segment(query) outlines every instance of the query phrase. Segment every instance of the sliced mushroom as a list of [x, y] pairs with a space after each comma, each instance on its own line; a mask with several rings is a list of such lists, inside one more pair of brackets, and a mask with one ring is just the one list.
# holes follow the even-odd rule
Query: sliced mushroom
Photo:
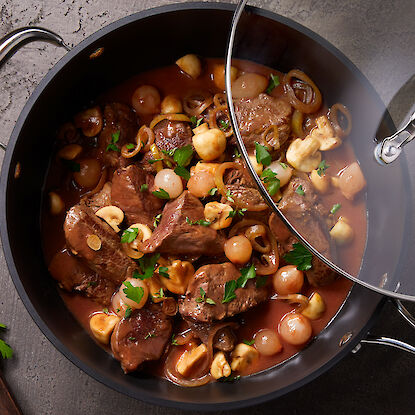
[[118, 225], [120, 225], [124, 219], [124, 215], [123, 211], [119, 208], [115, 206], [111, 205], [112, 206], [106, 206], [100, 209], [96, 212], [96, 215], [104, 220], [111, 226], [114, 231], [118, 233], [120, 229]]
[[317, 138], [308, 136], [304, 140], [298, 139], [294, 140], [290, 145], [286, 152], [286, 156], [288, 163], [294, 167], [294, 168], [303, 172], [311, 172], [312, 170], [317, 168], [321, 160], [321, 152], [317, 150], [319, 150], [320, 146], [320, 142]]

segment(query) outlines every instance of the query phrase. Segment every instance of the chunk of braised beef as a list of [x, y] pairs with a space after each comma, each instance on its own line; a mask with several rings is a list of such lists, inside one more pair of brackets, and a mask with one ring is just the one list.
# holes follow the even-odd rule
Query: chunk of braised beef
[[224, 237], [214, 229], [193, 223], [200, 220], [204, 220], [204, 209], [203, 205], [197, 198], [187, 191], [184, 191], [178, 198], [167, 203], [164, 208], [162, 214], [162, 219], [150, 238], [142, 243], [140, 248], [143, 253], [151, 253], [155, 251], [172, 255], [186, 255], [195, 256], [202, 255], [213, 256], [223, 253]]
[[158, 198], [151, 193], [154, 189], [154, 177], [133, 164], [127, 167], [119, 169], [114, 172], [112, 184], [111, 196], [111, 200], [114, 205], [118, 207], [124, 212], [128, 225], [136, 223], [141, 223], [153, 227], [154, 217], [160, 213], [164, 203], [163, 199]]
[[151, 360], [158, 360], [162, 355], [165, 350], [167, 343], [171, 340], [172, 328], [171, 318], [165, 315], [162, 311], [160, 305], [152, 304], [147, 304], [144, 308], [138, 309], [133, 311], [130, 317], [122, 319], [116, 326], [111, 338], [111, 346], [114, 357], [121, 362], [121, 365], [125, 373], [136, 371], [143, 362]]
[[284, 100], [270, 96], [262, 92], [258, 97], [247, 99], [248, 98], [234, 99], [235, 110], [239, 128], [245, 144], [249, 150], [254, 150], [256, 141], [264, 145], [268, 144], [263, 138], [262, 134], [269, 126], [274, 125], [278, 127], [278, 147], [282, 147], [289, 137], [290, 131], [290, 119], [292, 111], [291, 105]]
[[106, 182], [101, 191], [91, 196], [83, 198], [83, 202], [92, 209], [95, 214], [100, 208], [111, 205], [111, 191], [112, 183], [110, 182]]
[[118, 150], [121, 150], [122, 146], [129, 143], [135, 143], [135, 138], [138, 129], [137, 118], [131, 108], [124, 104], [115, 102], [105, 106], [104, 111], [104, 117], [105, 125], [98, 138], [98, 145], [101, 152], [101, 157], [103, 162], [114, 167], [119, 167], [124, 165], [129, 162], [122, 157], [120, 152], [115, 149], [107, 148], [112, 142]]
[[[229, 352], [233, 350], [236, 344], [237, 340], [236, 336], [233, 330], [230, 326], [225, 326], [217, 331], [214, 336], [213, 341], [213, 346], [214, 348], [225, 352]], [[223, 323], [202, 323], [197, 321], [191, 320], [187, 320], [188, 325], [191, 330], [203, 343], [207, 344], [209, 340], [209, 337], [212, 331], [216, 331], [216, 326]]]
[[72, 291], [80, 293], [103, 305], [107, 305], [111, 303], [111, 298], [117, 286], [110, 280], [103, 278], [86, 266], [83, 261], [73, 255], [66, 250], [64, 250], [55, 254], [49, 266], [49, 271], [54, 279], [57, 280], [60, 286], [67, 291]]
[[[64, 228], [65, 236], [67, 244], [71, 251], [84, 260], [87, 265], [101, 276], [110, 280], [117, 284], [121, 284], [126, 278], [131, 276], [133, 271], [137, 268], [135, 262], [125, 254], [121, 247], [120, 236], [105, 222], [94, 214], [93, 210], [81, 202], [73, 207], [68, 211], [65, 219]], [[94, 235], [99, 238], [101, 246], [96, 250], [92, 249], [88, 244], [89, 236]]]
[[187, 145], [192, 144], [192, 132], [188, 122], [163, 120], [154, 127], [155, 141], [156, 144], [159, 149], [169, 152], [176, 149]]
[[[179, 311], [184, 318], [206, 323], [217, 321], [243, 312], [253, 307], [266, 300], [268, 295], [266, 287], [257, 288], [254, 280], [249, 280], [244, 288], [237, 288], [235, 291], [236, 298], [226, 303], [221, 303], [224, 298], [226, 281], [237, 280], [241, 274], [239, 270], [231, 263], [224, 263], [222, 264], [210, 264], [199, 268], [189, 283], [185, 296], [179, 303]], [[213, 300], [209, 302], [200, 301], [201, 293], [202, 288], [205, 293], [205, 297]]]

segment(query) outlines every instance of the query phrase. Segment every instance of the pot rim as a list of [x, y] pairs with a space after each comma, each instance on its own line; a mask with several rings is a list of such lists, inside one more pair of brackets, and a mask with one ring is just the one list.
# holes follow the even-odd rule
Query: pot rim
[[[0, 230], [6, 262], [15, 287], [25, 307], [36, 324], [53, 346], [71, 362], [84, 372], [101, 383], [123, 394], [156, 405], [188, 410], [213, 411], [228, 409], [237, 409], [259, 404], [276, 398], [294, 390], [310, 382], [331, 368], [353, 350], [373, 325], [378, 317], [387, 297], [372, 293], [377, 297], [375, 309], [361, 330], [353, 335], [352, 339], [340, 349], [336, 355], [311, 373], [294, 383], [270, 393], [240, 401], [231, 401], [223, 403], [204, 403], [182, 402], [156, 397], [141, 390], [139, 396], [128, 389], [110, 380], [104, 375], [89, 366], [68, 349], [66, 345], [58, 339], [36, 310], [21, 281], [15, 265], [8, 235], [6, 207], [6, 192], [14, 150], [27, 117], [36, 101], [59, 71], [73, 59], [79, 53], [102, 37], [124, 26], [139, 20], [161, 14], [185, 10], [214, 10], [231, 12], [235, 10], [236, 5], [227, 3], [190, 2], [166, 5], [138, 12], [120, 19], [93, 33], [74, 47], [59, 60], [49, 71], [41, 81], [29, 98], [20, 114], [10, 137], [2, 166], [0, 180]], [[284, 25], [301, 33], [319, 44], [333, 55], [357, 77], [360, 82], [364, 85], [380, 108], [384, 108], [382, 101], [368, 80], [348, 58], [334, 46], [317, 34], [304, 26], [276, 13], [258, 8], [249, 6], [250, 11], [260, 16]], [[349, 299], [349, 294], [338, 312], [323, 330], [327, 330]], [[367, 290], [362, 287], [354, 287], [350, 292], [354, 289]]]

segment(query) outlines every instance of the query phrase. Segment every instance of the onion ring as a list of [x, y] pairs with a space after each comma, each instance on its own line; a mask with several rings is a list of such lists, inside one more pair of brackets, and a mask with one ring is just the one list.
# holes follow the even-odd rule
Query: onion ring
[[[330, 108], [329, 113], [329, 119], [336, 133], [339, 137], [343, 137], [349, 135], [351, 131], [352, 127], [352, 118], [349, 110], [343, 104], [337, 103]], [[339, 110], [347, 120], [347, 126], [344, 130], [340, 125], [338, 119], [338, 114]]]

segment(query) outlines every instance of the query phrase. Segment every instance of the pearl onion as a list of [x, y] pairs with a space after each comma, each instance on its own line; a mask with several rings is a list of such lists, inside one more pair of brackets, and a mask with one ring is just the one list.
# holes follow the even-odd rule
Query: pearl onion
[[224, 252], [227, 258], [232, 262], [236, 264], [244, 264], [250, 260], [252, 252], [252, 246], [249, 240], [245, 236], [241, 235], [237, 235], [227, 240], [224, 245]]
[[[119, 288], [120, 300], [125, 304], [133, 309], [137, 309], [142, 308], [145, 304], [148, 298], [148, 288], [145, 282], [139, 279], [135, 278], [128, 278]], [[143, 295], [139, 303], [127, 297], [127, 295], [124, 291], [127, 287], [125, 284], [125, 282], [130, 282], [133, 287], [141, 287], [143, 290]]]
[[192, 175], [187, 184], [187, 187], [190, 193], [199, 198], [206, 197], [211, 189], [215, 187], [215, 181], [213, 175], [208, 172], [204, 171], [200, 171]]
[[270, 356], [280, 352], [282, 349], [282, 345], [280, 339], [278, 335], [274, 330], [268, 329], [262, 329], [255, 334], [255, 341], [254, 343], [255, 347], [261, 355]]
[[135, 90], [131, 99], [132, 105], [138, 114], [154, 114], [159, 112], [160, 104], [161, 99], [158, 91], [154, 86], [144, 85], [139, 87]]
[[311, 325], [309, 321], [306, 317], [301, 314], [297, 313], [287, 313], [280, 322], [279, 327], [279, 333], [285, 342], [294, 345], [299, 345], [303, 344], [309, 340], [312, 334], [312, 329]]
[[156, 187], [160, 189], [164, 189], [169, 195], [171, 199], [178, 197], [183, 191], [183, 186], [181, 177], [176, 174], [172, 169], [163, 169], [156, 174], [154, 183]]
[[290, 180], [292, 175], [293, 170], [290, 166], [286, 165], [285, 169], [281, 164], [280, 162], [276, 161], [275, 161], [270, 164], [269, 168], [278, 176], [276, 176], [280, 181], [280, 187], [282, 187], [287, 184]]
[[246, 73], [237, 78], [232, 84], [232, 94], [234, 98], [253, 98], [264, 92], [268, 85], [268, 79], [261, 75], [253, 73]]
[[278, 269], [276, 273], [273, 276], [273, 285], [276, 292], [280, 295], [294, 294], [300, 292], [304, 282], [304, 276], [303, 271], [297, 270], [296, 266], [292, 265], [288, 265]]

